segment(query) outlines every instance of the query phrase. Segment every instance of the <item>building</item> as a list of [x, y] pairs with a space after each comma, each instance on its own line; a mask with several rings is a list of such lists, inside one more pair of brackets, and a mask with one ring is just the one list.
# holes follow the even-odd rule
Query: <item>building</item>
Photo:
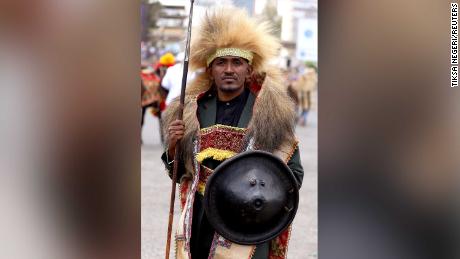
[[277, 14], [281, 19], [280, 37], [282, 44], [282, 48], [280, 52], [279, 65], [285, 68], [289, 66], [296, 66], [301, 62], [308, 61], [317, 62], [317, 0], [256, 0], [254, 3], [254, 15], [262, 15], [267, 5], [271, 5], [276, 7]]
[[161, 5], [161, 9], [158, 14], [156, 22], [156, 28], [151, 29], [150, 33], [155, 42], [152, 43], [157, 47], [157, 49], [169, 51], [176, 53], [181, 50], [181, 44], [185, 38], [188, 14], [188, 0], [162, 0], [164, 1], [159, 1]]
[[[188, 23], [188, 18], [190, 10], [190, 0], [158, 0], [161, 4], [161, 11], [159, 12], [159, 16], [156, 23], [156, 28], [151, 30], [150, 33], [153, 39], [157, 41], [153, 44], [159, 49], [170, 51], [176, 53], [184, 50], [185, 41]], [[221, 5], [231, 5], [233, 4], [232, 0], [195, 0], [194, 4], [193, 25], [196, 26], [200, 21], [202, 17], [206, 12], [206, 10], [214, 6]], [[152, 4], [155, 1], [151, 0]]]
[[295, 66], [296, 61], [308, 61], [317, 62], [317, 22], [318, 16], [317, 14], [318, 4], [317, 0], [282, 0], [277, 3], [278, 14], [282, 17], [281, 38], [283, 45], [281, 52], [282, 57], [287, 61], [287, 59], [292, 59]]

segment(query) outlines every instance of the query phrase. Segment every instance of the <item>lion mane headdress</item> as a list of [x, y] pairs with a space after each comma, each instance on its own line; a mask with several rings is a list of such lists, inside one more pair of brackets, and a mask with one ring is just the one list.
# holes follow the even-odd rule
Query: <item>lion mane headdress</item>
[[192, 68], [200, 68], [207, 67], [212, 59], [219, 56], [232, 55], [243, 57], [251, 63], [255, 72], [260, 73], [266, 66], [268, 61], [276, 57], [280, 48], [279, 40], [271, 34], [272, 30], [268, 22], [249, 18], [245, 10], [232, 7], [220, 7], [207, 12], [200, 26], [192, 36], [190, 63]]

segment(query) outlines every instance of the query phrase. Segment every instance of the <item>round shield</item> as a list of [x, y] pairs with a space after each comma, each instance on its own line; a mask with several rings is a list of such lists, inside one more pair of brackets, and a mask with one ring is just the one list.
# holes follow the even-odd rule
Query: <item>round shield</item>
[[297, 182], [292, 172], [282, 160], [270, 153], [261, 151], [247, 151], [230, 158], [217, 167], [207, 181], [204, 197], [204, 206], [206, 214], [210, 223], [221, 236], [235, 243], [246, 245], [253, 245], [265, 242], [274, 238], [287, 228], [294, 218], [297, 210], [299, 197]]

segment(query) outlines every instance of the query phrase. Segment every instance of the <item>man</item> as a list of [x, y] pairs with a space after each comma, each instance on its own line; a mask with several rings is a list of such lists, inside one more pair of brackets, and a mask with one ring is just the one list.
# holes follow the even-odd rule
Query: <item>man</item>
[[276, 56], [279, 43], [270, 33], [267, 24], [251, 20], [244, 11], [233, 8], [215, 10], [207, 14], [200, 29], [192, 38], [190, 61], [192, 68], [206, 68], [206, 72], [200, 75], [188, 86], [185, 100], [183, 121], [176, 120], [179, 105], [177, 100], [171, 103], [164, 113], [164, 133], [167, 137], [167, 149], [162, 157], [167, 169], [171, 172], [176, 145], [180, 145], [181, 159], [178, 172], [180, 199], [182, 212], [175, 238], [177, 258], [198, 259], [216, 258], [228, 259], [233, 258], [280, 259], [286, 257], [289, 229], [270, 241], [256, 246], [244, 246], [233, 243], [216, 234], [206, 217], [203, 207], [203, 197], [207, 178], [220, 163], [240, 152], [256, 149], [271, 152], [285, 161], [294, 173], [300, 187], [303, 175], [297, 143], [294, 133], [295, 113], [292, 102], [283, 89], [281, 73], [268, 65], [268, 61]]

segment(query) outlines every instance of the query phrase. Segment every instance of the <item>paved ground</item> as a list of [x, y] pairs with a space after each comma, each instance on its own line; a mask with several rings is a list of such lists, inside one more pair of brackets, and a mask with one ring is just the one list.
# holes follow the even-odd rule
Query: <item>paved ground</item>
[[[142, 148], [142, 259], [159, 259], [164, 258], [170, 197], [171, 183], [165, 172], [160, 157], [163, 149], [160, 143], [158, 131], [158, 121], [147, 113], [143, 133], [144, 144]], [[301, 158], [305, 173], [302, 187], [300, 191], [300, 202], [298, 212], [294, 220], [288, 255], [289, 259], [304, 259], [317, 258], [317, 136], [317, 112], [313, 111], [309, 116], [309, 126], [297, 128], [297, 135], [300, 141]], [[178, 203], [176, 194], [176, 205], [174, 223], [178, 222], [179, 212]], [[174, 246], [172, 241], [171, 258], [173, 258]], [[172, 230], [175, 231], [175, 225]]]

